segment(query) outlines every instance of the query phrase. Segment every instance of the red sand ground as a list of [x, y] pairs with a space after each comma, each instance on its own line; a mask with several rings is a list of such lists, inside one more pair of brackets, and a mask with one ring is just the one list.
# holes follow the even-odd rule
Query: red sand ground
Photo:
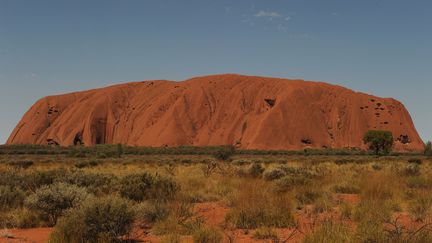
[[363, 147], [362, 138], [366, 131], [374, 129], [391, 130], [396, 140], [401, 137], [403, 142], [397, 140], [395, 148], [400, 151], [415, 150], [422, 150], [423, 144], [405, 107], [398, 101], [388, 98], [381, 98], [357, 92], [338, 86], [317, 82], [248, 76], [232, 75], [215, 75], [195, 78], [181, 82], [165, 81], [148, 81], [123, 84], [100, 89], [55, 96], [46, 97], [38, 101], [24, 116], [8, 139], [7, 144], [51, 144], [70, 145], [74, 143], [75, 138], [80, 138], [86, 146], [101, 143], [118, 143], [143, 146], [168, 146], [191, 145], [200, 146], [233, 144], [245, 149], [273, 149], [296, 150], [308, 147], [323, 148]]
[[[341, 220], [337, 209], [330, 213], [325, 213], [315, 214], [311, 213], [311, 208], [307, 207], [297, 212], [295, 216], [299, 224], [298, 228], [290, 228], [276, 229], [279, 237], [282, 241], [289, 242], [301, 242], [305, 234], [318, 227], [323, 220], [328, 219], [344, 223], [355, 229], [355, 223], [351, 220]], [[196, 215], [204, 220], [205, 225], [218, 228], [222, 227], [225, 216], [229, 209], [221, 203], [215, 202], [199, 203], [195, 205], [194, 210]], [[9, 243], [23, 242], [46, 243], [52, 230], [52, 228], [37, 228], [35, 229], [14, 229], [7, 231], [15, 237], [11, 239], [0, 238], [0, 243], [11, 242]], [[224, 242], [229, 242], [228, 239], [232, 239], [236, 242], [242, 243], [253, 242], [273, 242], [270, 240], [253, 240], [254, 230], [248, 230], [236, 229], [231, 231], [224, 231]], [[401, 225], [407, 229], [413, 229], [421, 227], [421, 223], [413, 221], [406, 213], [396, 213], [394, 217]], [[160, 242], [160, 238], [156, 236], [148, 234], [141, 230], [137, 229], [130, 236], [139, 242]], [[341, 200], [346, 202], [355, 204], [359, 202], [358, 195], [348, 194], [340, 194], [336, 196], [335, 200]], [[183, 236], [181, 242], [193, 242], [192, 236]], [[385, 225], [391, 229], [392, 225]]]

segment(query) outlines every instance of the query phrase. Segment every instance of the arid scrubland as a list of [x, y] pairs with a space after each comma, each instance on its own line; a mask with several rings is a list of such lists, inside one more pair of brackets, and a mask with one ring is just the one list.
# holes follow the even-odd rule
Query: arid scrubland
[[25, 228], [53, 227], [49, 238], [50, 242], [108, 242], [142, 240], [153, 242], [397, 242], [432, 242], [431, 212], [432, 206], [432, 159], [421, 155], [399, 154], [380, 157], [354, 152], [343, 155], [321, 155], [314, 153], [244, 153], [215, 149], [196, 154], [178, 152], [174, 153], [132, 153], [126, 149], [115, 148], [107, 152], [102, 147], [91, 152], [85, 151], [42, 152], [22, 153], [15, 151], [4, 152], [0, 157], [0, 226], [3, 230], [0, 237], [12, 239], [20, 237], [7, 232], [12, 229]]

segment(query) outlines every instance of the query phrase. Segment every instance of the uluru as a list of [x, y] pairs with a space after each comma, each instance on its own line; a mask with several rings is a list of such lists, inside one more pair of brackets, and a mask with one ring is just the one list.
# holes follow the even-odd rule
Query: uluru
[[244, 149], [281, 150], [298, 150], [306, 148], [367, 148], [363, 143], [363, 135], [369, 130], [384, 130], [391, 131], [395, 140], [395, 151], [419, 151], [423, 149], [423, 143], [414, 126], [410, 115], [401, 102], [391, 98], [382, 98], [354, 91], [343, 87], [320, 82], [228, 74], [192, 78], [181, 82], [160, 80], [126, 83], [98, 89], [45, 97], [36, 102], [25, 114], [8, 139], [7, 144], [52, 144], [64, 146], [81, 144], [88, 146], [99, 144], [115, 144], [119, 143], [134, 146], [149, 146], [153, 147], [190, 145], [196, 146], [231, 145]]

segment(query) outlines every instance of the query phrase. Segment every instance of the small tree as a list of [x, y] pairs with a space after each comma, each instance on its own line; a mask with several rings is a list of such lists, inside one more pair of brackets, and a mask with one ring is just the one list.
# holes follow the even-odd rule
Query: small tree
[[225, 161], [229, 160], [231, 156], [233, 156], [235, 153], [235, 147], [231, 145], [225, 145], [227, 146], [222, 146], [215, 152], [213, 156], [218, 160]]
[[424, 155], [428, 156], [432, 156], [432, 142], [430, 141], [429, 141], [425, 144], [424, 151]]
[[393, 145], [394, 142], [392, 133], [390, 131], [372, 130], [366, 133], [363, 140], [365, 144], [367, 144], [370, 150], [374, 152], [377, 155], [381, 153], [387, 154], [391, 152]]

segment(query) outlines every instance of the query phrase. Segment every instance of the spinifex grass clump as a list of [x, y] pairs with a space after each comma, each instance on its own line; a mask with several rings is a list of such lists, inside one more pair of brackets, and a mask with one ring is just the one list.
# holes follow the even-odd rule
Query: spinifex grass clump
[[291, 198], [285, 194], [280, 195], [274, 193], [267, 187], [259, 181], [255, 183], [249, 183], [241, 188], [234, 203], [234, 207], [228, 214], [226, 218], [226, 222], [233, 224], [235, 227], [245, 229], [252, 229], [260, 227], [289, 227], [295, 225], [295, 221], [293, 216]]

